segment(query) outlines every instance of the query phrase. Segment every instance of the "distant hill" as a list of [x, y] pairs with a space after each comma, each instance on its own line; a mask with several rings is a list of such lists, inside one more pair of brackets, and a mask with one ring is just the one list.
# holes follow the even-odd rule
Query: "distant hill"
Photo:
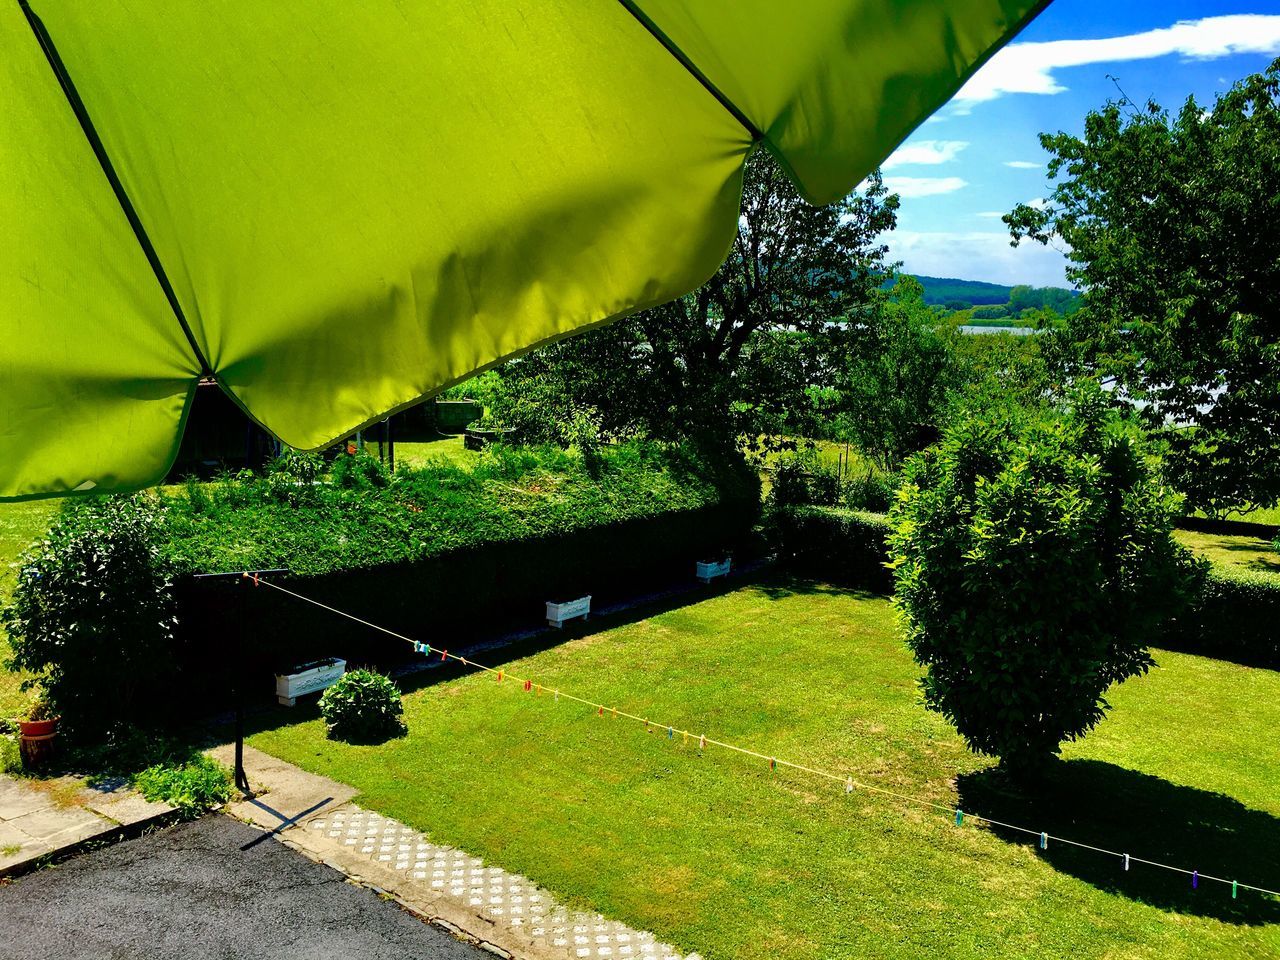
[[949, 278], [940, 278], [924, 276], [914, 277], [924, 286], [925, 303], [942, 305], [952, 301], [963, 301], [975, 306], [1004, 304], [1009, 303], [1012, 287], [980, 281]]

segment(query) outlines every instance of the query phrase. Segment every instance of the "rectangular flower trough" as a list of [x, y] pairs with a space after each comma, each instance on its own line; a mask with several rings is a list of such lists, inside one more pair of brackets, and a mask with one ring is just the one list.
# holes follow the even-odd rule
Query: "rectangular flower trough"
[[295, 706], [298, 696], [321, 691], [338, 681], [345, 673], [346, 661], [338, 658], [329, 658], [324, 660], [314, 661], [294, 667], [290, 673], [276, 675], [276, 693], [279, 704], [287, 706]]
[[727, 557], [721, 560], [711, 561], [696, 561], [696, 578], [703, 583], [708, 583], [715, 578], [725, 576], [731, 571], [731, 558]]
[[561, 628], [566, 620], [580, 617], [585, 621], [589, 619], [591, 596], [587, 595], [581, 598], [560, 603], [546, 601], [546, 618], [548, 625]]

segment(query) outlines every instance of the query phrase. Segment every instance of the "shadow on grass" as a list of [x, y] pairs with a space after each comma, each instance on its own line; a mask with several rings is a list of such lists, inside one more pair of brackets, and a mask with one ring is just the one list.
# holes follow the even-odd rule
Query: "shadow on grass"
[[[1011, 786], [994, 767], [958, 778], [961, 808], [974, 814], [1040, 829], [1057, 836], [1210, 875], [1270, 889], [1280, 889], [1280, 818], [1247, 807], [1225, 795], [1189, 788], [1100, 761], [1074, 760], [1055, 763], [1042, 788], [1028, 794]], [[1242, 925], [1280, 924], [1280, 900], [1244, 889], [1232, 900], [1231, 886], [1204, 880], [1193, 890], [1189, 876], [1132, 862], [1126, 873], [1121, 858], [1050, 841], [1047, 849], [1038, 853], [1055, 868], [1103, 890], [1166, 910]], [[1038, 847], [1037, 837], [993, 827], [992, 831], [1008, 842]]]
[[[503, 630], [496, 627], [492, 633], [477, 632], [475, 636], [454, 637], [458, 644], [449, 651], [471, 657], [489, 667], [498, 668], [571, 641], [635, 623], [741, 590], [754, 590], [772, 600], [815, 595], [850, 596], [860, 599], [884, 599], [875, 593], [792, 576], [783, 572], [769, 571], [756, 578], [719, 580], [707, 585], [690, 586], [682, 580], [678, 589], [609, 613], [592, 615], [590, 621], [568, 621], [561, 630], [549, 627], [510, 639], [499, 639]], [[391, 670], [401, 692], [407, 694], [472, 674], [476, 670], [451, 660], [443, 663], [435, 656], [425, 661], [418, 657], [401, 663], [363, 664], [349, 661], [348, 670], [363, 666], [382, 671]], [[265, 696], [246, 715], [246, 736], [308, 722], [319, 718], [317, 696], [302, 698], [295, 707], [269, 706]], [[411, 672], [401, 672], [405, 666], [417, 667]]]

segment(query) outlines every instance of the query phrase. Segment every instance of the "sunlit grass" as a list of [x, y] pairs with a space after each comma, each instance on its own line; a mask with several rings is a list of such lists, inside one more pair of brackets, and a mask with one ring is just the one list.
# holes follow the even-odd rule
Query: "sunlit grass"
[[[917, 676], [886, 601], [803, 583], [781, 581], [743, 589], [564, 643], [507, 665], [509, 672], [653, 718], [654, 732], [482, 675], [436, 679], [405, 697], [409, 735], [375, 747], [328, 742], [314, 713], [278, 711], [253, 741], [263, 749], [358, 787], [360, 802], [545, 885], [561, 897], [630, 923], [708, 958], [950, 957], [1252, 958], [1280, 953], [1280, 904], [1205, 884], [1194, 893], [1182, 876], [1137, 870], [1124, 875], [1117, 861], [1056, 846], [1046, 852], [983, 828], [953, 826], [952, 807], [1015, 817], [1032, 827], [1270, 885], [1280, 884], [1280, 745], [1280, 674], [1161, 651], [1159, 669], [1114, 691], [1115, 712], [1090, 738], [1069, 747], [1044, 800], [1009, 795], [944, 722], [919, 704]], [[667, 723], [938, 803], [942, 810], [906, 805], [783, 769], [666, 736]]]

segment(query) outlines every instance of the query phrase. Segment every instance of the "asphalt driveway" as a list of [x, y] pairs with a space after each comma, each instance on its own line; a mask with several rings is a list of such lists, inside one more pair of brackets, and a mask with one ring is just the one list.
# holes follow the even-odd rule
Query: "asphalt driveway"
[[315, 863], [251, 827], [219, 814], [110, 846], [0, 886], [0, 958], [30, 960], [209, 958], [288, 958], [292, 960], [409, 960], [477, 960], [493, 956], [426, 924], [368, 890], [348, 884], [338, 872]]

